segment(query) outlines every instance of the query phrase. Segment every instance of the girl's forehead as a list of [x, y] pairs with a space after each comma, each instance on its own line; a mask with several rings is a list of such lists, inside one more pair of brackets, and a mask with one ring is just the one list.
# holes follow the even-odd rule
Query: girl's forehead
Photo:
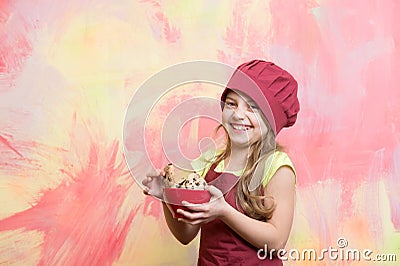
[[226, 97], [228, 98], [229, 97], [233, 98], [237, 99], [235, 98], [240, 98], [249, 103], [254, 103], [254, 100], [242, 92], [238, 91], [237, 91], [230, 89], [230, 90], [227, 95]]

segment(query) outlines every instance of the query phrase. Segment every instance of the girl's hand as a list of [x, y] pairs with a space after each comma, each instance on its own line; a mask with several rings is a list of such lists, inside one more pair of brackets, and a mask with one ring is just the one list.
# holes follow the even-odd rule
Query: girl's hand
[[214, 186], [207, 186], [206, 189], [210, 191], [211, 197], [210, 201], [208, 203], [200, 204], [193, 204], [182, 200], [182, 205], [188, 208], [191, 211], [186, 211], [178, 208], [177, 212], [183, 216], [183, 218], [178, 218], [178, 221], [184, 222], [189, 224], [196, 225], [207, 223], [224, 215], [224, 210], [225, 212], [230, 205], [226, 202], [222, 192]]
[[164, 177], [165, 173], [163, 171], [157, 170], [154, 172], [149, 173], [146, 175], [146, 179], [143, 180], [142, 183], [145, 186], [143, 190], [144, 194], [154, 196], [160, 199], [163, 199], [163, 189], [165, 186], [164, 181]]

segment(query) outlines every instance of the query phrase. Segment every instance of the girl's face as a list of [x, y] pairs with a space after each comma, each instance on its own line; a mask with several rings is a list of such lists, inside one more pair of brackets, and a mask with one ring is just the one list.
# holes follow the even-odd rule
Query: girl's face
[[229, 91], [226, 97], [224, 108], [222, 114], [222, 123], [229, 135], [232, 145], [239, 146], [247, 146], [266, 136], [268, 128], [262, 117], [262, 113], [253, 100], [246, 96], [233, 91]]

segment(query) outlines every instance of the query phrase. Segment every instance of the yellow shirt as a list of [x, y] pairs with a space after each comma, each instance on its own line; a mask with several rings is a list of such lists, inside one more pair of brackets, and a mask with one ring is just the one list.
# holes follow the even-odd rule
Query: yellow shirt
[[[284, 152], [280, 151], [276, 151], [268, 156], [264, 166], [263, 173], [262, 184], [264, 188], [274, 175], [279, 168], [283, 166], [289, 166], [296, 176], [296, 174], [294, 166], [288, 155]], [[192, 162], [192, 166], [195, 171], [204, 178], [211, 167], [214, 160], [219, 153], [213, 150], [209, 150], [203, 154], [197, 159]], [[241, 176], [244, 170], [232, 171], [224, 171], [225, 165], [223, 159], [214, 169], [215, 172], [220, 172], [231, 173], [237, 176]]]

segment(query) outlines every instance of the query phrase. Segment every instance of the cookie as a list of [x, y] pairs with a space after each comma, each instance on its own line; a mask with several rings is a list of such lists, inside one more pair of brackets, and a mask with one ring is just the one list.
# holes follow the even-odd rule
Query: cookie
[[206, 186], [206, 181], [200, 175], [195, 172], [190, 173], [186, 176], [185, 176], [178, 178], [175, 173], [175, 169], [173, 165], [174, 164], [169, 163], [164, 169], [165, 173], [164, 179], [165, 185], [166, 187], [177, 188], [193, 189], [198, 190], [204, 190]]
[[165, 178], [164, 180], [166, 187], [174, 187], [175, 183], [175, 171], [174, 167], [172, 163], [170, 163], [164, 168], [165, 174]]

